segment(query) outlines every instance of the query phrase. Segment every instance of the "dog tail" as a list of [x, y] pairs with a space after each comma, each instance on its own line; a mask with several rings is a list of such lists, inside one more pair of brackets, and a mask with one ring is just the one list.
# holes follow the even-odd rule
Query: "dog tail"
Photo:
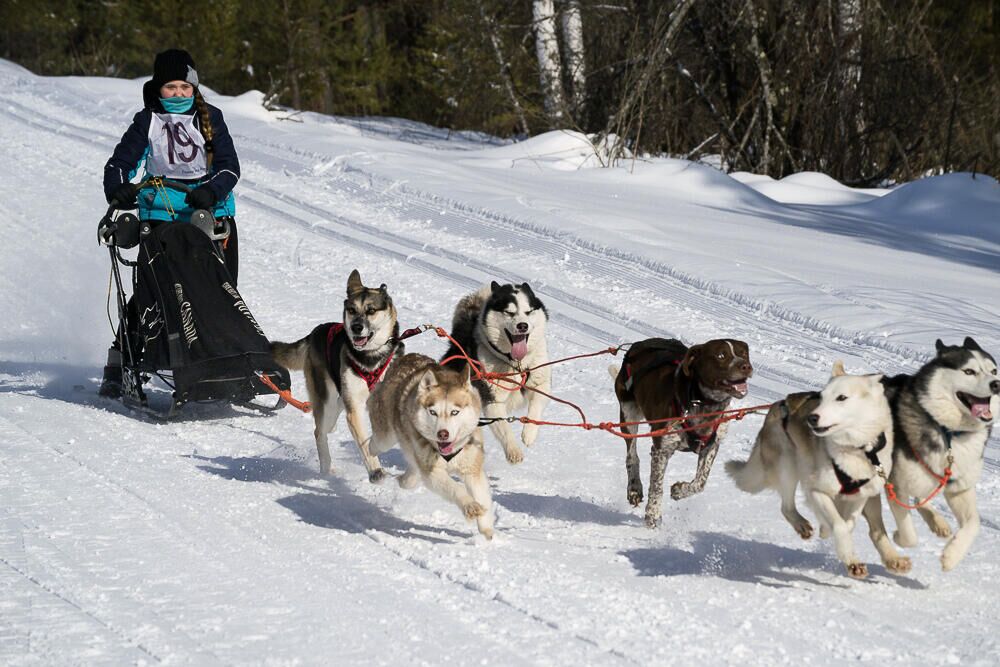
[[733, 480], [738, 488], [745, 492], [753, 494], [759, 493], [771, 486], [770, 475], [763, 459], [762, 445], [758, 440], [755, 444], [748, 460], [746, 461], [730, 460], [725, 463], [725, 469], [727, 473]]
[[618, 375], [620, 371], [619, 367], [612, 364], [608, 366], [608, 371], [611, 377], [616, 380]]
[[272, 342], [270, 345], [271, 354], [275, 361], [280, 365], [289, 370], [303, 370], [305, 366], [305, 362], [308, 350], [308, 336], [292, 343]]

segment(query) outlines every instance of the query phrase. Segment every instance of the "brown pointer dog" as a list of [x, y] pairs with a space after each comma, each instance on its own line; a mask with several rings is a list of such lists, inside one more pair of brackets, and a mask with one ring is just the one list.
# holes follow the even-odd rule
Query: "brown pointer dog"
[[[668, 460], [677, 451], [689, 451], [698, 454], [697, 472], [692, 482], [677, 482], [671, 486], [671, 497], [677, 501], [702, 491], [718, 451], [718, 442], [724, 435], [728, 425], [713, 427], [710, 423], [714, 418], [692, 417], [681, 422], [655, 422], [657, 420], [726, 410], [733, 398], [744, 398], [747, 393], [747, 381], [753, 372], [747, 343], [732, 339], [715, 339], [689, 348], [678, 340], [655, 338], [634, 343], [625, 355], [621, 369], [610, 366], [609, 370], [615, 379], [615, 389], [620, 405], [620, 414], [622, 422], [651, 421], [650, 430], [707, 425], [686, 432], [653, 437], [648, 500], [645, 513], [646, 526], [653, 528], [659, 524], [662, 513], [663, 481]], [[628, 475], [628, 500], [635, 507], [644, 499], [635, 439], [627, 439], [626, 467]], [[638, 426], [625, 426], [622, 431], [633, 434], [638, 431]]]

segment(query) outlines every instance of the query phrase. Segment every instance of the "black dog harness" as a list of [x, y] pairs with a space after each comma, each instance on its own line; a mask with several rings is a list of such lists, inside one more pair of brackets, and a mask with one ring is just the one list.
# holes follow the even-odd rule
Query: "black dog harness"
[[[836, 464], [831, 457], [831, 462], [833, 466], [835, 474], [841, 486], [841, 495], [853, 495], [859, 492], [860, 489], [872, 479], [856, 480], [852, 478]], [[887, 439], [885, 433], [880, 434], [876, 444], [871, 450], [866, 450], [864, 453], [873, 467], [878, 470], [881, 465], [877, 454], [887, 445]]]

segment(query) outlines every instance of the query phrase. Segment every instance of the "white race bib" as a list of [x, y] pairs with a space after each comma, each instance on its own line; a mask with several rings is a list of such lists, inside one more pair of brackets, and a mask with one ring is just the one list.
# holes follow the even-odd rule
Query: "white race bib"
[[148, 174], [170, 178], [189, 179], [198, 179], [207, 175], [207, 166], [204, 138], [194, 123], [194, 116], [187, 114], [152, 113], [148, 138], [150, 150], [147, 157], [146, 170]]

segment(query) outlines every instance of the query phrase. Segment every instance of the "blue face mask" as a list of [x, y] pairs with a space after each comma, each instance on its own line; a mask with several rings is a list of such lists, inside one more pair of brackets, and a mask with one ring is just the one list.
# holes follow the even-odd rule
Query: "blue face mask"
[[171, 113], [184, 113], [190, 110], [194, 102], [194, 97], [173, 97], [171, 98], [159, 98], [162, 105], [166, 112]]

